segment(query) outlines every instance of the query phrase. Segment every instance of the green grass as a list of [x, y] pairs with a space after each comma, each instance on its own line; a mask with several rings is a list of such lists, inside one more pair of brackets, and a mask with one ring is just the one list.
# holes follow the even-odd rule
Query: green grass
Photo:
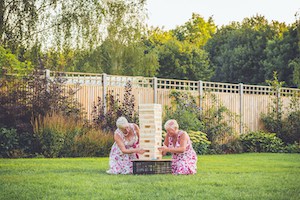
[[300, 199], [300, 154], [272, 154], [263, 153], [257, 154], [215, 155], [211, 155], [199, 156], [198, 163], [198, 173], [192, 176], [180, 175], [109, 175], [105, 173], [108, 167], [108, 158], [74, 158], [52, 159], [0, 159], [0, 199], [74, 199], [165, 199], [267, 199]]

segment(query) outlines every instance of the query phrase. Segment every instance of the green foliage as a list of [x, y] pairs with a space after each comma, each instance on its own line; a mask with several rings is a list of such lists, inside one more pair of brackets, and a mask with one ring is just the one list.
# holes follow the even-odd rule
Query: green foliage
[[211, 143], [208, 139], [206, 134], [200, 131], [189, 131], [188, 134], [192, 142], [192, 145], [197, 154], [206, 154], [208, 150], [208, 148]]
[[176, 119], [179, 125], [180, 129], [188, 131], [192, 130], [195, 131], [199, 131], [200, 129], [204, 127], [199, 119], [199, 114], [200, 108], [196, 105], [196, 101], [195, 98], [188, 93], [183, 93], [173, 90], [170, 94], [170, 98], [172, 98], [171, 103], [172, 103], [172, 107], [168, 108], [169, 107], [165, 107], [164, 112], [164, 117], [163, 121], [165, 122], [169, 119]]
[[287, 144], [284, 148], [284, 152], [289, 153], [300, 153], [300, 147], [299, 143], [296, 142], [292, 144]]
[[207, 22], [199, 14], [193, 13], [192, 18], [188, 20], [185, 24], [181, 26], [177, 26], [172, 32], [176, 38], [180, 41], [186, 41], [190, 43], [194, 44], [198, 47], [203, 47], [206, 43], [213, 35], [216, 31], [217, 28], [213, 21], [212, 17], [209, 18]]
[[210, 68], [208, 56], [207, 52], [199, 48], [194, 45], [184, 41], [183, 42], [176, 40], [170, 40], [158, 48], [158, 52], [159, 60], [160, 67], [158, 71], [158, 76], [160, 77], [176, 79], [197, 80], [209, 80], [212, 75], [212, 69]]
[[210, 154], [229, 154], [242, 153], [243, 151], [243, 147], [241, 142], [240, 141], [239, 136], [238, 136], [232, 135], [234, 136], [228, 136], [224, 139], [227, 140], [221, 143], [216, 143], [212, 145], [211, 146], [208, 152]]
[[283, 126], [281, 132], [281, 134], [277, 135], [285, 142], [291, 144], [295, 142], [299, 142], [300, 140], [300, 110], [292, 112], [290, 112], [286, 118], [282, 121]]
[[126, 75], [135, 75], [152, 76], [156, 75], [156, 71], [159, 66], [157, 53], [153, 50], [149, 49], [140, 41], [131, 41], [127, 43], [122, 43], [119, 39], [115, 39], [107, 38], [102, 44], [99, 48], [101, 50], [97, 56], [101, 58], [101, 63], [104, 72], [109, 74]]
[[8, 76], [1, 79], [0, 90], [0, 118], [1, 126], [16, 129], [17, 131], [19, 143], [19, 147], [27, 156], [34, 155], [35, 153], [40, 151], [37, 139], [33, 132], [33, 128], [31, 122], [38, 118], [40, 116], [45, 116], [52, 112], [62, 112], [67, 115], [72, 115], [77, 117], [75, 118], [79, 118], [83, 115], [80, 112], [80, 105], [74, 100], [73, 96], [75, 92], [74, 90], [69, 90], [64, 87], [64, 81], [59, 75], [50, 80], [46, 79], [43, 72], [39, 71], [35, 71], [26, 78], [20, 79], [13, 76]]
[[272, 133], [267, 133], [260, 131], [256, 131], [258, 132], [251, 132], [240, 136], [240, 140], [243, 146], [244, 152], [283, 152], [284, 143], [283, 142], [280, 138], [276, 137], [276, 134]]
[[288, 26], [283, 23], [273, 21], [270, 23], [262, 16], [255, 16], [250, 18], [245, 18], [242, 23], [234, 22], [229, 25], [221, 27], [213, 37], [209, 39], [205, 47], [206, 51], [209, 52], [209, 56], [211, 63], [215, 68], [215, 73], [211, 80], [213, 81], [255, 84], [264, 84], [266, 79], [270, 79], [272, 77], [273, 71], [277, 71], [280, 79], [285, 81], [288, 86], [295, 86], [292, 82], [294, 66], [290, 63], [299, 56], [299, 50], [297, 32], [296, 26]]
[[293, 74], [293, 83], [298, 86], [299, 89], [300, 87], [300, 58], [296, 58], [298, 59], [295, 59], [291, 61], [290, 60], [289, 67], [290, 68], [294, 69]]
[[237, 120], [238, 118], [235, 114], [230, 112], [217, 98], [214, 94], [208, 92], [207, 94], [206, 92], [204, 98], [208, 98], [211, 99], [212, 103], [206, 108], [201, 112], [201, 122], [203, 123], [203, 127], [202, 131], [206, 133], [208, 137], [208, 139], [212, 142], [212, 146], [210, 147], [214, 148], [214, 145], [225, 144], [228, 137], [235, 135], [235, 132], [228, 122], [231, 121]]
[[9, 129], [1, 127], [0, 130], [0, 157], [6, 157], [4, 158], [12, 157], [13, 150], [14, 150], [18, 149], [19, 145], [18, 136], [16, 130], [17, 129]]
[[41, 146], [41, 154], [47, 157], [60, 157], [71, 156], [71, 148], [74, 144], [74, 140], [75, 136], [82, 134], [84, 127], [82, 123], [74, 117], [69, 116], [65, 116], [61, 114], [52, 113], [47, 115], [43, 117], [37, 118], [33, 123], [34, 132], [38, 139]]
[[297, 28], [293, 26], [287, 27], [283, 24], [273, 22], [272, 26], [274, 30], [278, 30], [274, 38], [268, 40], [267, 45], [264, 51], [267, 57], [263, 61], [263, 66], [265, 69], [265, 79], [271, 79], [274, 71], [278, 72], [278, 79], [283, 80], [288, 87], [294, 87], [296, 82], [293, 81], [293, 77], [297, 77], [296, 73], [297, 67], [299, 64], [299, 57], [300, 51], [299, 47], [297, 43], [299, 42], [299, 37], [297, 33]]
[[113, 134], [109, 133], [106, 133], [100, 130], [97, 130], [93, 128], [91, 128], [86, 132], [81, 135], [77, 135], [75, 138], [74, 146], [72, 146], [72, 151], [74, 152], [74, 156], [79, 157], [97, 157], [102, 156], [100, 157], [108, 156], [110, 152], [111, 147], [114, 142]]
[[[237, 118], [235, 115], [228, 111], [228, 109], [218, 102], [215, 96], [209, 93], [206, 94], [206, 98], [212, 98], [213, 102], [210, 107], [203, 110], [198, 107], [195, 99], [191, 94], [179, 92], [175, 90], [171, 92], [170, 96], [172, 99], [172, 108], [165, 107], [163, 120], [164, 122], [170, 119], [176, 119], [179, 125], [180, 129], [188, 131], [188, 132], [193, 131], [201, 131], [207, 134], [208, 139], [211, 143], [210, 148], [216, 150], [210, 150], [218, 153], [227, 152], [240, 152], [239, 144], [227, 144], [230, 146], [225, 147], [231, 137], [235, 135], [233, 128], [228, 124], [228, 120], [234, 120]], [[219, 147], [220, 151], [215, 149]]]
[[14, 74], [18, 76], [23, 76], [31, 72], [32, 71], [32, 67], [30, 63], [31, 62], [20, 62], [15, 55], [10, 52], [11, 51], [4, 49], [1, 45], [0, 47], [0, 67], [1, 65], [0, 77], [2, 77], [8, 74]]
[[288, 109], [284, 113], [282, 98], [278, 95], [283, 84], [283, 82], [279, 82], [277, 77], [277, 73], [274, 71], [274, 80], [270, 81], [270, 80], [266, 81], [272, 86], [273, 91], [277, 95], [270, 97], [273, 98], [273, 103], [270, 107], [269, 112], [261, 115], [261, 119], [264, 125], [264, 127], [267, 131], [276, 133], [276, 135], [280, 138], [286, 143], [292, 144], [299, 141], [300, 135], [300, 108], [299, 104], [300, 98], [299, 94], [295, 92], [290, 98], [290, 104]]

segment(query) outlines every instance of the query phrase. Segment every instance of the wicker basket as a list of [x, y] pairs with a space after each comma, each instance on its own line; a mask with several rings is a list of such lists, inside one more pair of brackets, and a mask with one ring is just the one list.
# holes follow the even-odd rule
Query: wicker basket
[[136, 160], [132, 161], [133, 163], [133, 174], [167, 174], [172, 173], [171, 162], [171, 160], [168, 160], [165, 159], [161, 160]]

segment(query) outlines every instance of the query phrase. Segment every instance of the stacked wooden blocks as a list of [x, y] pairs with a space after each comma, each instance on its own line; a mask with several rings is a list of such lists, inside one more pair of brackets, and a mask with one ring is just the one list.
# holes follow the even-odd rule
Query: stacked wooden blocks
[[162, 159], [162, 155], [160, 151], [158, 151], [158, 147], [162, 146], [161, 145], [162, 139], [162, 106], [159, 104], [140, 104], [139, 107], [139, 114], [140, 136], [140, 147], [146, 150], [146, 152], [142, 155], [140, 155], [140, 159], [145, 160], [153, 160]]

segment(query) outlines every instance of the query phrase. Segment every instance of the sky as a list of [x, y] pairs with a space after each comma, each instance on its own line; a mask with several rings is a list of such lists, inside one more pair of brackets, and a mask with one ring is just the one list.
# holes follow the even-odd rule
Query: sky
[[293, 24], [296, 20], [295, 14], [298, 12], [300, 18], [300, 0], [147, 0], [148, 17], [147, 24], [150, 26], [159, 27], [168, 30], [176, 28], [177, 25], [182, 25], [192, 17], [192, 13], [196, 13], [199, 14], [207, 21], [211, 15], [214, 21], [217, 26], [228, 25], [230, 22], [235, 21], [242, 22], [243, 19], [247, 17], [252, 17], [257, 14], [262, 15], [270, 22], [274, 20], [288, 24]]

